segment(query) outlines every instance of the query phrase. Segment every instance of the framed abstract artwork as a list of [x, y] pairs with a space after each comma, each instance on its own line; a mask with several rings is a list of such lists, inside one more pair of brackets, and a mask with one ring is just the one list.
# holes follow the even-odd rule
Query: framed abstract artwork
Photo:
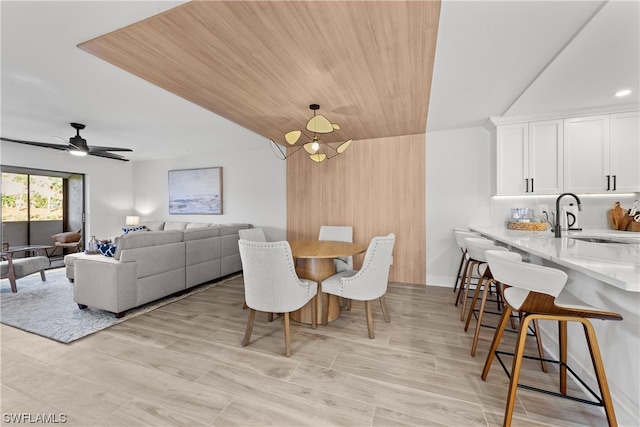
[[222, 167], [212, 167], [210, 168], [171, 170], [168, 172], [169, 194], [169, 214], [179, 215], [182, 214], [200, 214], [217, 215], [222, 214]]

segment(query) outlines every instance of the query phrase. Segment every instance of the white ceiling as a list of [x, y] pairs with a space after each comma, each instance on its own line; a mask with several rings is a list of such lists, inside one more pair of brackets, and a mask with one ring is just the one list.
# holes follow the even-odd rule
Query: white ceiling
[[[59, 143], [52, 135], [68, 138], [74, 133], [68, 122], [79, 122], [88, 125], [82, 133], [89, 144], [128, 147], [135, 151], [125, 156], [133, 160], [188, 156], [200, 152], [251, 150], [265, 147], [267, 141], [225, 119], [130, 74], [77, 48], [77, 44], [176, 6], [183, 2], [153, 1], [95, 1], [4, 1], [0, 2], [1, 36], [1, 133], [2, 137]], [[588, 0], [563, 2], [519, 1], [444, 1], [442, 5], [432, 90], [430, 102], [427, 130], [433, 131], [484, 125], [491, 116], [515, 116], [640, 104], [640, 1], [614, 1], [607, 3]], [[632, 95], [622, 99], [613, 98], [613, 92], [622, 88], [632, 89]]]

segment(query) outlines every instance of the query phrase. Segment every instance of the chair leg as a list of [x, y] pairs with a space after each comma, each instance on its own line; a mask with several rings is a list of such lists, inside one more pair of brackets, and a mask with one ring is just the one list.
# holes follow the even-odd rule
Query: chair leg
[[242, 344], [243, 347], [248, 345], [250, 341], [250, 339], [252, 332], [253, 325], [255, 318], [256, 314], [256, 310], [252, 309], [251, 308], [249, 315], [246, 329]]
[[290, 330], [289, 313], [287, 312], [288, 313], [284, 313], [284, 324], [285, 346], [285, 354], [286, 358], [291, 356], [290, 334]]
[[322, 293], [321, 295], [322, 307], [322, 325], [325, 326], [328, 324], [328, 314], [329, 298], [329, 294], [327, 293]]
[[507, 323], [511, 317], [512, 309], [506, 304], [499, 323], [496, 329], [492, 343], [488, 353], [481, 377], [483, 381], [486, 380], [496, 351], [499, 345]]
[[[471, 352], [471, 356], [474, 358], [479, 338], [483, 316], [484, 311], [492, 280], [488, 280], [484, 287], [482, 298], [478, 314], [477, 322], [473, 339]], [[467, 326], [465, 326], [465, 330], [468, 325], [473, 312], [470, 310], [469, 316], [467, 320]]]
[[529, 322], [530, 322], [534, 315], [527, 315], [529, 316], [524, 316], [518, 336], [518, 340], [514, 354], [511, 375], [503, 424], [504, 427], [510, 427], [514, 410], [520, 372], [526, 341]]
[[[317, 327], [317, 309], [318, 295], [316, 294], [311, 300], [311, 305], [312, 325], [312, 329], [316, 329]], [[323, 317], [324, 315], [324, 308], [323, 310]]]
[[567, 371], [566, 367], [567, 357], [567, 320], [558, 320], [559, 332], [559, 359], [560, 363], [559, 372], [559, 383], [560, 393], [566, 396], [567, 388]]
[[544, 351], [542, 345], [539, 327], [537, 318], [536, 320], [535, 318], [532, 322], [533, 327], [539, 355], [540, 359], [541, 367], [542, 371], [546, 373], [547, 372], [546, 363], [543, 359], [544, 359]]
[[368, 334], [370, 339], [374, 339], [374, 332], [373, 321], [372, 316], [371, 305], [370, 301], [366, 301], [364, 302], [365, 306], [366, 318], [367, 322]]
[[386, 323], [390, 323], [390, 318], [386, 304], [386, 301], [384, 295], [379, 298], [379, 299], [382, 312]]
[[599, 387], [601, 396], [603, 402], [609, 427], [617, 426], [617, 422], [609, 389], [604, 367], [594, 329], [590, 321], [586, 319], [581, 319], [579, 320], [583, 325], [584, 331]]
[[467, 273], [469, 261], [465, 256], [465, 260], [461, 278], [460, 282], [460, 286], [456, 297], [455, 306], [457, 306], [461, 299], [461, 296], [464, 291], [465, 286], [466, 286], [467, 277]]
[[273, 319], [274, 317], [272, 312], [269, 312], [268, 315], [268, 322], [273, 322]]
[[46, 279], [45, 270], [41, 270], [40, 273], [41, 279], [42, 281], [46, 281]]
[[461, 278], [462, 268], [464, 263], [465, 257], [465, 253], [461, 248], [462, 254], [460, 262], [455, 281], [453, 291], [454, 292], [456, 291], [458, 284]]
[[[469, 268], [467, 274], [467, 283], [462, 302], [462, 306], [460, 320], [464, 321], [465, 317], [463, 316], [465, 315], [468, 298], [469, 291], [471, 283], [471, 279], [473, 274], [473, 270], [474, 266], [479, 265], [479, 262], [474, 261], [469, 264]], [[480, 282], [482, 279], [480, 277], [479, 282], [476, 286], [476, 290], [480, 286]]]
[[[483, 287], [485, 276], [480, 277], [474, 293], [470, 307], [466, 317], [466, 320], [464, 330], [466, 332], [470, 323], [470, 321], [473, 315], [478, 298]], [[484, 295], [484, 293], [482, 298], [486, 298]]]

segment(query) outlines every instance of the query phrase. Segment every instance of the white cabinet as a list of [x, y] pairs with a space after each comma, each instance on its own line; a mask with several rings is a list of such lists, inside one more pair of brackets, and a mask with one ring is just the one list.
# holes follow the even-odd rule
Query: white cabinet
[[565, 134], [564, 153], [565, 160], [564, 173], [564, 191], [578, 193], [632, 192], [640, 191], [640, 176], [638, 171], [640, 154], [640, 149], [638, 112], [613, 114], [566, 119], [564, 129]]
[[496, 151], [497, 159], [496, 182], [495, 195], [557, 194], [562, 192], [563, 168], [563, 120], [558, 120], [545, 121], [498, 126], [496, 132]]
[[624, 113], [614, 114], [610, 116], [610, 151], [609, 158], [611, 187], [612, 191], [625, 192], [636, 192], [640, 191], [640, 114], [637, 112]]

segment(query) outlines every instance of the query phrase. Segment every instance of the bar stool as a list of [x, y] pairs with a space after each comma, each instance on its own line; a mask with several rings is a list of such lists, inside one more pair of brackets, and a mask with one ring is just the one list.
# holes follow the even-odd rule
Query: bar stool
[[460, 248], [462, 254], [456, 278], [454, 285], [453, 292], [455, 292], [461, 279], [462, 275], [462, 270], [465, 259], [466, 250], [460, 245], [459, 239], [457, 238], [456, 233], [460, 233], [461, 236], [472, 237], [480, 237], [480, 233], [473, 232], [468, 229], [458, 228], [453, 228], [454, 237], [456, 238], [456, 242]]
[[475, 244], [474, 250], [475, 248], [474, 254], [480, 256], [484, 259], [484, 250], [493, 249], [497, 248], [497, 247], [494, 241], [480, 237], [467, 237], [462, 240], [466, 251], [466, 271], [464, 274], [466, 278], [466, 282], [464, 286], [464, 294], [462, 297], [461, 322], [465, 319], [466, 308], [471, 286], [472, 272], [476, 269], [478, 277], [475, 289], [476, 294], [482, 286], [483, 281], [487, 280], [491, 277], [488, 269], [486, 261], [482, 261], [471, 256], [468, 246], [470, 244]]
[[[469, 261], [468, 261], [465, 238], [469, 238], [473, 237], [483, 239], [490, 241], [472, 232], [458, 231], [454, 231], [456, 242], [462, 251], [462, 255], [460, 265], [462, 271], [458, 273], [458, 278], [456, 281], [456, 285], [459, 280], [459, 288], [456, 296], [455, 307], [461, 301], [467, 280], [468, 269]], [[473, 279], [477, 280], [479, 275], [477, 274], [470, 278], [469, 283]], [[455, 286], [454, 291], [455, 293]]]
[[[505, 307], [488, 354], [482, 374], [482, 379], [486, 381], [494, 356], [499, 359], [500, 354], [506, 354], [497, 350], [508, 320], [513, 311], [520, 311], [523, 315], [513, 359], [510, 381], [503, 425], [510, 426], [513, 414], [517, 388], [521, 369], [527, 329], [530, 322], [537, 319], [559, 321], [559, 360], [546, 360], [560, 365], [559, 376], [560, 393], [525, 386], [528, 390], [540, 391], [551, 395], [598, 406], [604, 406], [609, 426], [616, 426], [617, 423], [599, 348], [593, 327], [588, 319], [593, 318], [605, 320], [622, 320], [622, 316], [616, 313], [602, 310], [588, 305], [566, 292], [562, 292], [566, 284], [568, 276], [563, 271], [547, 267], [516, 261], [510, 253], [489, 250], [485, 254], [493, 276], [504, 285], [503, 296]], [[567, 366], [567, 325], [569, 321], [582, 323], [600, 391], [599, 397]], [[566, 378], [568, 369], [598, 402], [568, 396]]]
[[[494, 278], [488, 263], [483, 275], [486, 281], [479, 281], [474, 294], [467, 316], [464, 330], [467, 331], [474, 313], [476, 304], [481, 290], [483, 290], [480, 307], [477, 311], [476, 326], [472, 343], [471, 356], [474, 357], [476, 351], [480, 333], [481, 326], [494, 327], [482, 324], [485, 311], [486, 304], [491, 287], [494, 286], [498, 297], [498, 308], [501, 312], [489, 312], [493, 314], [501, 314], [502, 309], [501, 288], [501, 283]], [[487, 250], [503, 252], [507, 252], [504, 257], [518, 262], [522, 262], [522, 256], [517, 253], [510, 253], [507, 248], [496, 246], [490, 247], [485, 242], [470, 238], [466, 239], [468, 253], [470, 258], [482, 263], [487, 263], [486, 252]], [[547, 372], [543, 349], [537, 320], [534, 319], [531, 323], [531, 333], [526, 329], [527, 334], [535, 337], [542, 371]], [[509, 332], [516, 332], [513, 316], [510, 316], [511, 324], [512, 328]]]

